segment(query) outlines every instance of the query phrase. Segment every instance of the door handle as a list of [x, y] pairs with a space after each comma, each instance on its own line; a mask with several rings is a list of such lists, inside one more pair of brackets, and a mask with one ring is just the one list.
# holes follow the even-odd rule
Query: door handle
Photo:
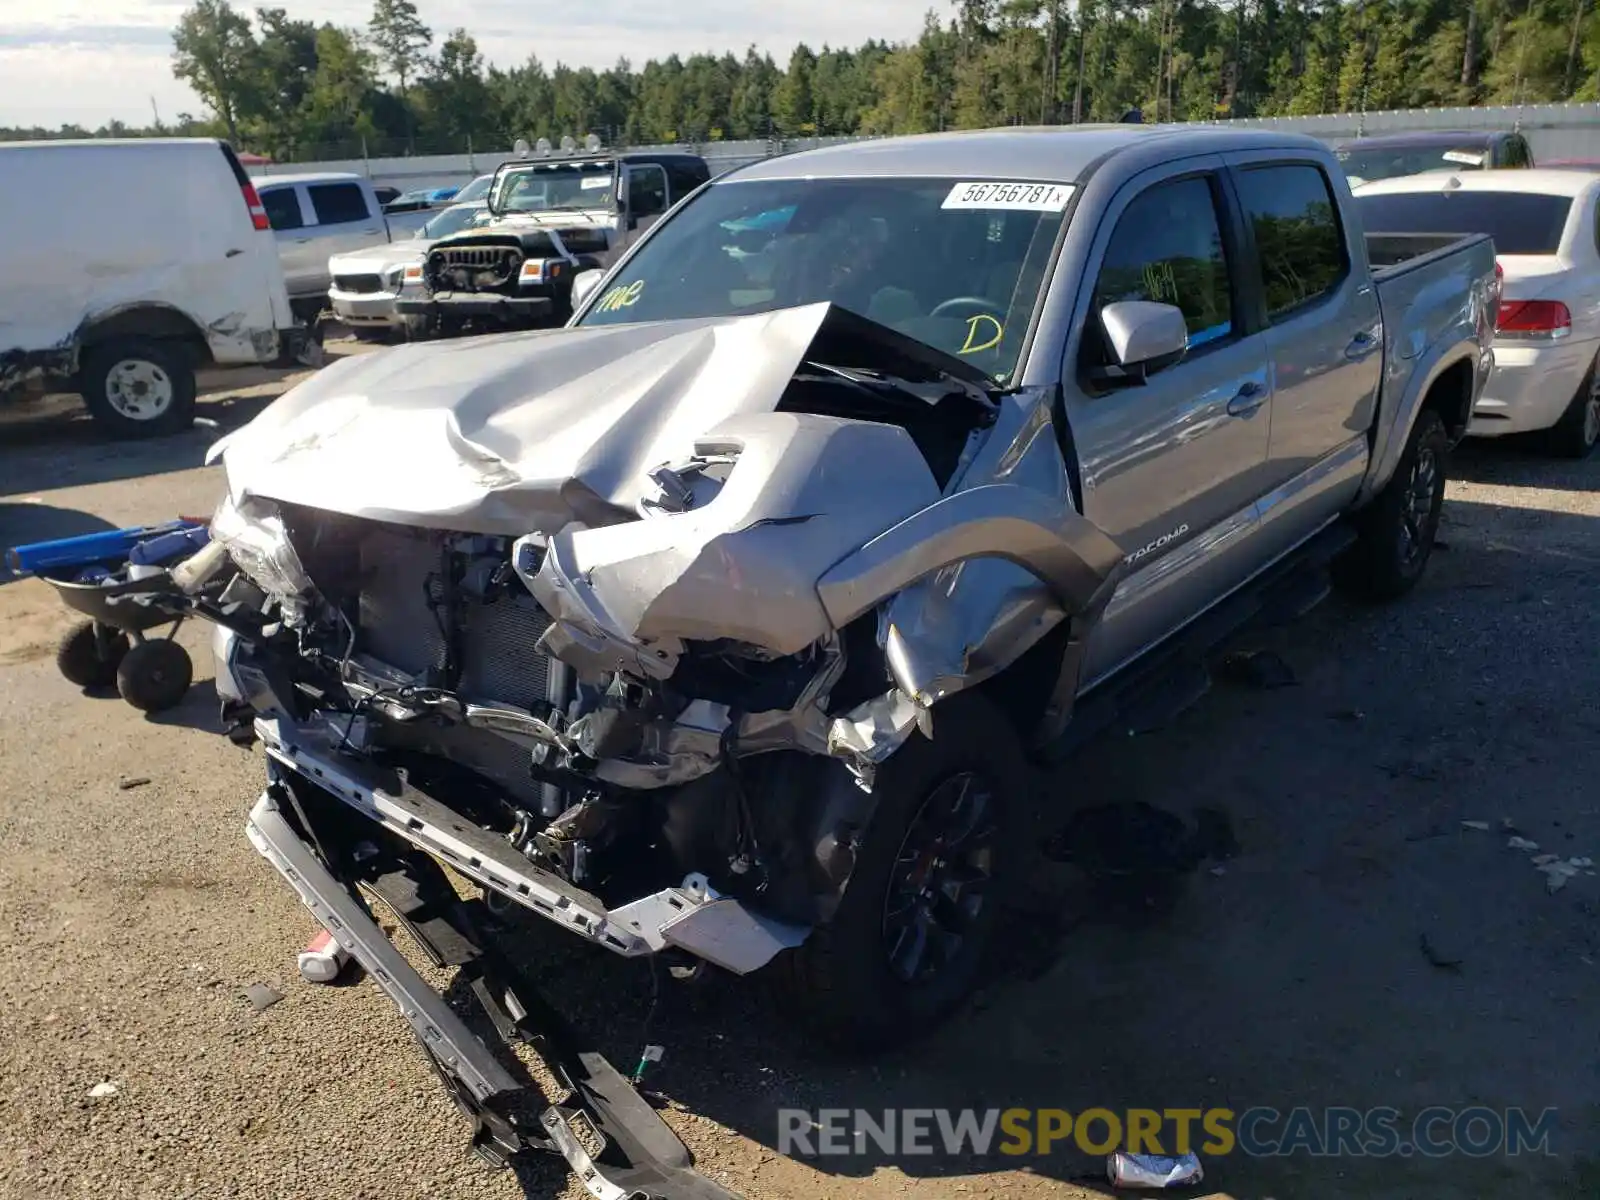
[[295, 239], [295, 244], [300, 245], [305, 245], [310, 244], [314, 239], [306, 237]]
[[1265, 403], [1267, 396], [1266, 387], [1254, 381], [1247, 381], [1239, 389], [1233, 398], [1228, 402], [1226, 410], [1229, 415], [1248, 417], [1252, 415]]
[[1359, 361], [1367, 357], [1377, 349], [1379, 344], [1377, 338], [1366, 331], [1362, 331], [1354, 336], [1345, 349], [1345, 356], [1354, 361]]

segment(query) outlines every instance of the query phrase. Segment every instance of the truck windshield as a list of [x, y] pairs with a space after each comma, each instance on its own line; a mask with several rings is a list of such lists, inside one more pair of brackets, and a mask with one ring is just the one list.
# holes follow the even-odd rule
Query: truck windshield
[[481, 216], [486, 215], [486, 209], [480, 204], [460, 204], [447, 209], [437, 215], [420, 228], [415, 236], [421, 238], [438, 239], [466, 228]]
[[583, 325], [750, 314], [827, 300], [972, 363], [1002, 383], [1013, 373], [1073, 188], [1065, 184], [972, 183], [946, 178], [731, 180], [708, 188], [645, 242], [578, 322]]
[[1503, 255], [1551, 255], [1557, 253], [1572, 204], [1571, 197], [1512, 191], [1476, 191], [1468, 192], [1413, 192], [1356, 196], [1358, 210], [1365, 228], [1373, 233], [1489, 234], [1494, 240], [1496, 252]]
[[614, 205], [615, 162], [591, 160], [582, 162], [545, 162], [521, 164], [503, 169], [493, 191], [491, 207], [498, 213], [535, 212], [566, 209], [605, 209]]
[[1453, 147], [1445, 143], [1420, 146], [1395, 146], [1365, 149], [1342, 148], [1335, 152], [1352, 183], [1373, 181], [1444, 170], [1483, 169], [1488, 154], [1483, 146], [1467, 146]]

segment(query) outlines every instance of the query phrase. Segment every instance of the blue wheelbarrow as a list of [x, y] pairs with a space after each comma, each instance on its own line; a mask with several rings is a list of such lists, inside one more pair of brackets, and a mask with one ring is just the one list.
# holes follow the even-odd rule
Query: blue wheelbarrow
[[[135, 527], [15, 547], [7, 552], [7, 563], [15, 573], [35, 575], [51, 585], [68, 607], [84, 617], [60, 639], [56, 659], [60, 674], [82, 689], [115, 686], [124, 700], [147, 713], [169, 709], [183, 700], [193, 679], [193, 663], [187, 651], [173, 639], [187, 617], [182, 611], [147, 602], [178, 591], [169, 569], [202, 549], [209, 541], [208, 521], [181, 518], [161, 525]], [[165, 633], [155, 638], [150, 631], [169, 624]]]

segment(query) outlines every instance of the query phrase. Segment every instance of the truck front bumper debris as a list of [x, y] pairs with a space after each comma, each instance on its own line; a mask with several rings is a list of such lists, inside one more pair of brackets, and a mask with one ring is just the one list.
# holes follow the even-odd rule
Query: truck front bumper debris
[[505, 838], [478, 828], [410, 780], [339, 751], [345, 720], [335, 715], [323, 723], [295, 724], [280, 718], [258, 718], [253, 728], [268, 756], [270, 780], [309, 787], [318, 805], [331, 805], [422, 852], [436, 857], [496, 895], [622, 957], [642, 957], [675, 948], [737, 974], [753, 973], [785, 949], [800, 945], [810, 929], [774, 920], [717, 891], [698, 875], [616, 908], [527, 859]]
[[395, 303], [396, 310], [403, 315], [422, 316], [486, 317], [528, 319], [552, 316], [555, 302], [548, 296], [512, 296], [489, 293], [441, 292], [425, 296], [401, 294]]
[[[483, 933], [487, 912], [480, 901], [462, 901], [434, 861], [377, 831], [380, 847], [337, 805], [320, 804], [305, 783], [272, 782], [250, 812], [246, 831], [253, 845], [291, 885], [307, 908], [395, 1004], [417, 1038], [430, 1064], [473, 1125], [472, 1149], [498, 1167], [529, 1150], [561, 1155], [595, 1200], [738, 1200], [737, 1196], [693, 1171], [693, 1156], [642, 1095], [554, 1009]], [[456, 967], [504, 1041], [531, 1044], [570, 1093], [563, 1102], [546, 1106], [535, 1121], [522, 1116], [538, 1093], [530, 1077], [516, 1077], [425, 982], [377, 925], [365, 900], [368, 895], [385, 905], [437, 967]]]

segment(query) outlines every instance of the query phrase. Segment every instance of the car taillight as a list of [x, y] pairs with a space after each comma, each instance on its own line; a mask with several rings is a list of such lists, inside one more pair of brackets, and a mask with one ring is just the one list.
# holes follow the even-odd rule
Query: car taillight
[[1498, 334], [1531, 338], [1557, 339], [1571, 334], [1571, 314], [1567, 306], [1559, 301], [1539, 300], [1511, 301], [1501, 302], [1496, 325]]
[[252, 183], [247, 182], [242, 185], [241, 191], [256, 231], [265, 231], [270, 229], [270, 223], [264, 206], [257, 192]]

